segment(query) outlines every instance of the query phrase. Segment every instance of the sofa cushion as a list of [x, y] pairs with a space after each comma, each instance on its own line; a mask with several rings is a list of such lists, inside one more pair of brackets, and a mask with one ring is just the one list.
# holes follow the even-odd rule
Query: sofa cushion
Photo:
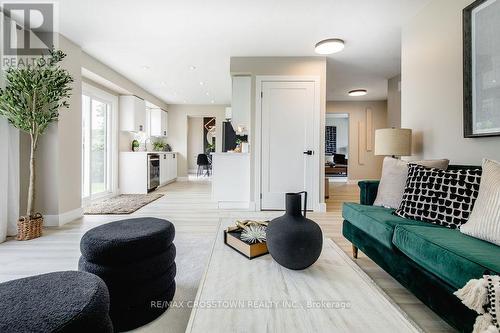
[[397, 225], [422, 225], [425, 227], [438, 227], [430, 224], [425, 224], [421, 222], [409, 219], [405, 219], [392, 214], [394, 210], [376, 206], [369, 206], [352, 203], [345, 203], [343, 206], [343, 217], [352, 224], [370, 235], [389, 249], [393, 249], [394, 247], [392, 242], [394, 230]]
[[465, 234], [487, 241], [500, 246], [500, 162], [485, 159], [483, 162], [483, 174], [480, 185], [478, 198], [475, 205], [468, 222], [460, 227], [460, 231]]
[[[383, 163], [382, 174], [378, 191], [375, 201], [373, 205], [389, 208], [398, 209], [402, 201], [408, 174], [408, 164], [409, 162], [390, 157], [385, 157]], [[440, 160], [432, 160], [414, 161], [410, 163], [420, 165], [427, 167], [431, 167], [446, 170], [449, 164], [449, 159], [442, 159]]]
[[419, 226], [403, 225], [398, 225], [395, 230], [393, 241], [394, 245], [402, 252], [418, 264], [430, 272], [436, 275], [456, 289], [462, 288], [470, 279], [481, 277], [487, 270], [492, 274], [498, 274], [500, 271], [500, 247], [495, 245], [463, 234], [458, 230], [454, 230], [446, 228], [431, 228]]
[[482, 172], [480, 168], [473, 170], [469, 169], [444, 171], [436, 168], [428, 168], [414, 164], [410, 164], [409, 168], [407, 181], [402, 201], [400, 206], [395, 213], [404, 218], [409, 218], [439, 225], [454, 229], [467, 222], [478, 194], [480, 181]]

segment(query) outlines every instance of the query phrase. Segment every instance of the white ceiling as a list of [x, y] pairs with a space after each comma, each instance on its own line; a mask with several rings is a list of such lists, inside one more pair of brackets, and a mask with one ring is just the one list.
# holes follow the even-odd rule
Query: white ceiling
[[[387, 79], [400, 73], [400, 37], [402, 24], [421, 9], [429, 0], [196, 0], [60, 0], [60, 32], [81, 46], [83, 50], [135, 82], [151, 93], [169, 103], [210, 104], [229, 104], [231, 93], [229, 66], [231, 56], [314, 56], [314, 43], [326, 38], [343, 38], [346, 42], [345, 51], [328, 57], [327, 100], [354, 100], [346, 96], [348, 90], [359, 88], [368, 89], [368, 95], [357, 99], [372, 100], [385, 99], [387, 95]], [[194, 71], [189, 66], [197, 66]]]

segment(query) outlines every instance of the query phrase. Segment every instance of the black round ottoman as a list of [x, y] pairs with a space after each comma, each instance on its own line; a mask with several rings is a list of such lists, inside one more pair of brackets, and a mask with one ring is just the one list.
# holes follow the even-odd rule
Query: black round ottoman
[[109, 297], [108, 290], [104, 282], [98, 277], [90, 273], [74, 271], [66, 271], [44, 274], [10, 281], [0, 284], [0, 332], [14, 332], [18, 333], [29, 332], [113, 332], [113, 328], [109, 313]]
[[[176, 270], [175, 261], [176, 249], [173, 243], [175, 232], [173, 224], [165, 220], [154, 218], [138, 218], [112, 222], [92, 229], [85, 233], [81, 240], [80, 246], [82, 255], [79, 261], [79, 269], [95, 274], [102, 278], [108, 287], [110, 296], [110, 315], [115, 331], [125, 331], [139, 327], [155, 319], [165, 311], [175, 292], [175, 280]], [[160, 308], [155, 306], [160, 301], [164, 305]]]

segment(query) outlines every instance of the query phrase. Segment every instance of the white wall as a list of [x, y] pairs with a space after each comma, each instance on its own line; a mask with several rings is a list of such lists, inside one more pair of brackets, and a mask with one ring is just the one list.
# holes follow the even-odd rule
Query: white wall
[[251, 163], [251, 198], [255, 197], [255, 161], [255, 151], [252, 147], [252, 141], [255, 136], [255, 119], [256, 114], [255, 97], [255, 84], [256, 76], [263, 75], [302, 76], [318, 76], [320, 79], [320, 134], [320, 170], [318, 171], [321, 179], [318, 179], [320, 192], [320, 202], [324, 202], [324, 154], [325, 150], [324, 143], [325, 130], [326, 90], [326, 67], [327, 65], [325, 57], [232, 57], [230, 68], [231, 75], [248, 75], [252, 76], [252, 90], [251, 121], [249, 140], [250, 145]]
[[204, 140], [206, 140], [203, 134], [204, 133], [203, 126], [203, 117], [188, 117], [188, 139], [187, 153], [188, 167], [188, 171], [197, 169], [197, 158], [198, 154], [204, 153]]
[[359, 140], [364, 137], [360, 133], [358, 128], [360, 122], [366, 122], [366, 112], [367, 108], [371, 108], [373, 115], [373, 130], [370, 134], [374, 143], [374, 133], [376, 129], [387, 127], [387, 105], [386, 101], [373, 101], [343, 102], [340, 101], [336, 102], [327, 102], [327, 114], [335, 113], [340, 114], [349, 114], [349, 147], [348, 176], [349, 180], [353, 180], [380, 179], [381, 174], [383, 157], [374, 155], [372, 151], [365, 151], [366, 143]]
[[387, 126], [393, 128], [401, 128], [401, 75], [398, 75], [388, 80], [388, 87], [387, 110]]
[[225, 111], [226, 105], [170, 105], [168, 109], [168, 136], [167, 141], [171, 146], [173, 151], [178, 152], [178, 177], [187, 177], [188, 173], [188, 162], [187, 158], [188, 146], [188, 117], [216, 117], [216, 151], [220, 153], [222, 142], [222, 127], [221, 122], [225, 120]]
[[442, 0], [431, 2], [403, 28], [402, 37], [402, 127], [414, 129], [414, 152], [418, 158], [449, 158], [453, 164], [466, 164], [479, 165], [484, 157], [500, 160], [500, 137], [467, 139], [463, 137], [463, 119], [462, 18], [462, 10], [474, 0]]

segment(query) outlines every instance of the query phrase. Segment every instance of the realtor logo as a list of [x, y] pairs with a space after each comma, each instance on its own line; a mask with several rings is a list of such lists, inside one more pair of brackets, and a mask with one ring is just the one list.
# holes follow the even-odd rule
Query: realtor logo
[[48, 50], [54, 46], [54, 33], [55, 29], [54, 22], [54, 4], [50, 3], [2, 3], [3, 19], [3, 53], [7, 56], [39, 56], [48, 52]]

